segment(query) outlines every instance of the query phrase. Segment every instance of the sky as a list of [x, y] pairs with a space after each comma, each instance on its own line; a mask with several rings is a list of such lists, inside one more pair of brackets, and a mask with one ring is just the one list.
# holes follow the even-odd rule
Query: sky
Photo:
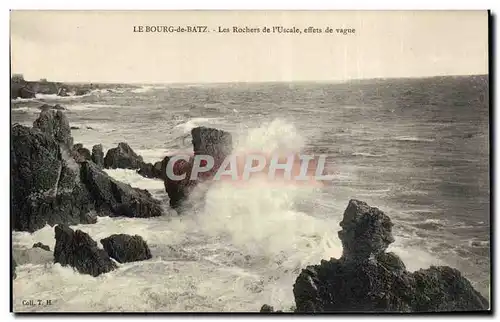
[[[11, 11], [11, 69], [13, 73], [22, 73], [28, 81], [43, 78], [54, 81], [93, 82], [150, 83], [260, 82], [271, 81], [339, 81], [351, 79], [483, 74], [488, 74], [488, 15], [485, 11], [86, 11]], [[218, 27], [233, 29], [233, 26], [256, 28], [279, 26], [303, 28], [352, 28], [356, 33], [345, 35], [333, 33], [309, 34], [241, 33], [218, 33]], [[139, 33], [132, 30], [141, 26], [176, 26], [207, 25], [210, 33]]]

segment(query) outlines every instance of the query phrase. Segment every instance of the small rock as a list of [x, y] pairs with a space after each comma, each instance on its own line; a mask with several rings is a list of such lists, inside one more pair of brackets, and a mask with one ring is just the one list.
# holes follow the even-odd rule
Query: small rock
[[109, 256], [121, 263], [146, 260], [152, 258], [150, 250], [147, 244], [142, 237], [138, 235], [132, 236], [124, 234], [114, 234], [100, 241]]

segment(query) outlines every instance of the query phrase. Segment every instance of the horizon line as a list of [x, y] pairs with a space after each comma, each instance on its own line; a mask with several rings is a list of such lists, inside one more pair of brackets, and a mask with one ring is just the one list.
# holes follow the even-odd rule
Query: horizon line
[[[194, 85], [217, 84], [252, 84], [275, 83], [344, 83], [364, 81], [401, 79], [420, 79], [444, 77], [460, 77], [483, 76], [489, 76], [489, 72], [485, 73], [462, 74], [430, 75], [414, 76], [382, 77], [360, 78], [337, 79], [325, 80], [273, 80], [251, 81], [221, 81], [189, 82], [148, 82], [140, 81], [136, 82], [112, 81], [72, 81], [52, 80], [42, 77], [38, 79], [23, 79], [28, 82], [38, 82], [42, 80], [53, 83], [80, 84], [113, 84], [136, 85]], [[11, 72], [11, 78], [15, 75], [23, 75], [23, 73], [17, 73]]]

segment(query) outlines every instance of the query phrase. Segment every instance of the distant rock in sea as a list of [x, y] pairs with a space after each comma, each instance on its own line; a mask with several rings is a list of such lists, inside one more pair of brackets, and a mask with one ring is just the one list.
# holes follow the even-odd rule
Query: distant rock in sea
[[104, 167], [108, 169], [114, 169], [118, 168], [127, 169], [139, 169], [144, 162], [142, 157], [136, 154], [132, 149], [127, 143], [121, 142], [116, 148], [112, 148], [108, 150], [104, 159]]

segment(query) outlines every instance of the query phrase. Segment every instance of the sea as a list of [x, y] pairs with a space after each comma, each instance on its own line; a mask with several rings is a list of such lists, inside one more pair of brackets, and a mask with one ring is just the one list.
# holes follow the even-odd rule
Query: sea
[[[400, 256], [410, 272], [435, 265], [447, 265], [459, 269], [486, 298], [490, 298], [490, 268], [489, 79], [486, 75], [418, 78], [359, 80], [332, 82], [181, 84], [118, 86], [105, 90], [97, 90], [83, 96], [58, 97], [53, 95], [39, 95], [34, 99], [16, 99], [11, 102], [11, 122], [31, 126], [38, 115], [41, 103], [60, 104], [66, 108], [75, 142], [91, 149], [94, 144], [102, 144], [105, 151], [125, 141], [148, 162], [157, 162], [167, 155], [192, 150], [190, 130], [200, 125], [231, 131], [236, 149], [268, 152], [283, 149], [328, 156], [328, 167], [334, 171], [330, 182], [322, 187], [301, 185], [271, 186], [256, 179], [237, 187], [226, 181], [208, 183], [192, 209], [180, 215], [169, 209], [163, 181], [141, 177], [133, 170], [105, 170], [109, 175], [132, 186], [148, 190], [165, 205], [166, 215], [145, 219], [100, 217], [96, 224], [72, 226], [87, 233], [96, 241], [117, 233], [140, 235], [147, 241], [153, 257], [149, 260], [118, 265], [118, 269], [94, 278], [54, 263], [51, 257], [21, 264], [13, 284], [13, 311], [90, 312], [256, 312], [265, 303], [287, 312], [294, 309], [293, 285], [302, 268], [343, 254], [338, 234], [343, 213], [350, 199], [359, 199], [385, 212], [392, 219], [395, 241], [388, 249]], [[38, 241], [55, 248], [54, 229], [48, 226], [33, 233], [13, 232], [13, 251], [29, 249]], [[50, 300], [50, 305], [24, 305], [27, 299]]]

